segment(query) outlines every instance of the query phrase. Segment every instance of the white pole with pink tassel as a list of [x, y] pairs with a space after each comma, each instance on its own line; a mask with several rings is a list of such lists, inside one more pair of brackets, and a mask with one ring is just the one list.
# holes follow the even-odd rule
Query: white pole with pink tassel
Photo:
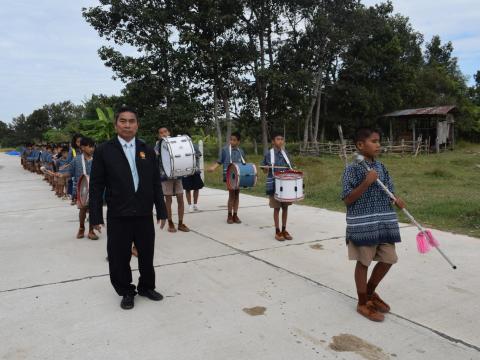
[[[417, 241], [417, 248], [420, 253], [427, 253], [433, 246], [441, 255], [450, 265], [453, 269], [457, 268], [439, 247], [439, 243], [433, 236], [429, 230], [424, 228], [409, 212], [406, 208], [402, 208], [402, 210], [409, 219], [420, 231], [417, 235], [416, 239]], [[365, 167], [367, 171], [371, 170], [364, 158], [361, 154], [356, 153], [354, 157], [355, 162]], [[383, 183], [380, 179], [375, 180], [377, 183], [393, 201], [396, 201], [396, 197]]]

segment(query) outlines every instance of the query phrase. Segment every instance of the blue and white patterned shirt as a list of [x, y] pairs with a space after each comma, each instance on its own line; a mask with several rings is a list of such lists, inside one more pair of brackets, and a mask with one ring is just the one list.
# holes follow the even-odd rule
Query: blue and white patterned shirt
[[231, 150], [231, 160], [230, 157], [230, 146], [228, 145], [224, 147], [223, 147], [219, 158], [217, 161], [218, 164], [222, 164], [223, 166], [223, 177], [225, 182], [226, 180], [226, 175], [227, 169], [231, 162], [232, 163], [242, 163], [245, 159], [245, 153], [242, 148], [236, 147], [232, 147]]
[[[358, 246], [362, 246], [377, 245], [383, 243], [395, 243], [401, 241], [398, 223], [397, 215], [394, 209], [390, 198], [375, 181], [355, 202], [347, 206], [347, 211], [346, 220], [347, 224], [346, 233], [346, 241], [351, 241]], [[367, 174], [367, 170], [360, 164], [353, 163], [347, 166], [344, 172], [342, 181], [343, 185], [343, 189], [341, 197], [344, 199], [356, 188], [363, 182]], [[379, 178], [393, 194], [394, 186], [391, 178], [385, 166], [379, 161], [368, 162], [370, 168], [376, 171]]]
[[[273, 195], [275, 191], [275, 183], [273, 175], [272, 168], [270, 168], [267, 175], [266, 182], [266, 195]], [[290, 167], [287, 161], [284, 157], [281, 150], [274, 149], [274, 165], [280, 167]], [[262, 163], [263, 166], [272, 166], [271, 159], [271, 149], [265, 153]], [[293, 164], [290, 159], [287, 152], [284, 149], [286, 156], [287, 156], [291, 166], [293, 167]], [[276, 169], [275, 172], [281, 172], [287, 169]]]

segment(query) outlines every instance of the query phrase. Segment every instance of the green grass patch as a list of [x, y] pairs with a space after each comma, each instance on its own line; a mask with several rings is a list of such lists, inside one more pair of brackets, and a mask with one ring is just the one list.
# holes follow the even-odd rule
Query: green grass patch
[[[394, 181], [397, 195], [404, 199], [410, 212], [428, 227], [480, 237], [480, 168], [480, 145], [463, 143], [461, 147], [454, 151], [445, 152], [440, 154], [420, 155], [415, 158], [411, 156], [387, 155], [380, 159], [387, 167]], [[294, 156], [292, 160], [298, 169], [305, 172], [305, 199], [301, 204], [341, 211], [345, 211], [345, 206], [340, 199], [341, 185], [341, 178], [344, 167], [343, 162], [336, 156], [308, 157]], [[222, 181], [221, 168], [214, 173], [206, 173], [206, 184], [211, 187], [225, 189], [225, 185]], [[257, 187], [241, 191], [247, 194], [265, 196], [265, 175], [260, 171]], [[250, 155], [247, 160], [256, 164], [261, 163], [262, 157]], [[406, 218], [400, 213], [401, 221], [407, 222]]]

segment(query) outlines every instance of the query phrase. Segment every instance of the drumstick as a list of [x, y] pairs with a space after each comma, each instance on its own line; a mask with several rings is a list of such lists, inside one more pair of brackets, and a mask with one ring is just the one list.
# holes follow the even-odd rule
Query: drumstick
[[284, 169], [290, 169], [290, 167], [275, 166], [271, 166], [265, 165], [267, 166], [260, 166], [260, 168], [266, 168], [271, 169], [269, 168]]

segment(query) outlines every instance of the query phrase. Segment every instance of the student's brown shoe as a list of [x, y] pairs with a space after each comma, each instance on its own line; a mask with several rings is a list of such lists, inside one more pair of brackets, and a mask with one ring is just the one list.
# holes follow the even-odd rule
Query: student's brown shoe
[[372, 293], [374, 294], [368, 297], [370, 298], [368, 298], [372, 303], [376, 309], [378, 311], [382, 313], [388, 313], [390, 310], [390, 306], [381, 299], [377, 293]]
[[88, 234], [88, 238], [91, 240], [98, 240], [99, 238], [94, 231], [90, 231]]
[[292, 240], [293, 238], [286, 230], [282, 232], [282, 234], [286, 241], [287, 240]]
[[77, 239], [81, 239], [85, 237], [85, 228], [80, 227], [77, 233], [76, 237]]
[[229, 224], [233, 224], [234, 222], [233, 217], [230, 213], [227, 218], [227, 223]]
[[168, 220], [168, 232], [175, 233], [177, 231], [173, 222], [174, 221]]
[[239, 219], [238, 215], [234, 214], [233, 217], [233, 222], [237, 224], [239, 224], [243, 222]]
[[382, 322], [384, 319], [384, 315], [377, 311], [372, 301], [366, 301], [368, 302], [364, 305], [357, 305], [357, 312], [368, 319], [375, 322]]
[[275, 237], [276, 240], [279, 241], [284, 241], [285, 239], [282, 232], [276, 232]]
[[178, 230], [184, 232], [188, 232], [191, 230], [183, 223], [182, 223], [178, 225]]

